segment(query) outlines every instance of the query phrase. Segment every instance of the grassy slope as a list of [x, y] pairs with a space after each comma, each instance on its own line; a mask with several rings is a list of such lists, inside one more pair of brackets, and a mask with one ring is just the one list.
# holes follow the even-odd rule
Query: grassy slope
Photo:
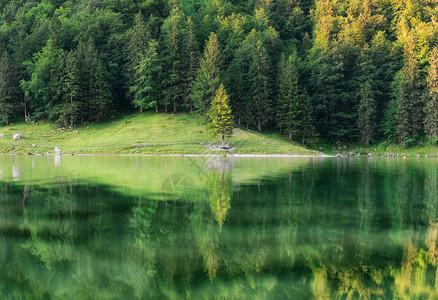
[[[89, 124], [76, 127], [70, 131], [64, 131], [60, 128], [55, 129], [53, 124], [46, 124], [39, 122], [35, 124], [17, 123], [12, 125], [0, 127], [0, 133], [4, 133], [6, 137], [0, 138], [0, 153], [13, 153], [14, 146], [16, 153], [36, 152], [40, 153], [53, 152], [55, 146], [61, 147], [63, 153], [86, 154], [207, 154], [218, 153], [209, 150], [200, 143], [216, 143], [220, 140], [206, 137], [205, 129], [200, 117], [187, 114], [174, 115], [164, 114], [145, 113], [143, 114], [132, 114], [119, 119], [115, 119], [97, 124]], [[242, 154], [313, 154], [313, 152], [299, 145], [287, 142], [279, 136], [272, 134], [268, 136], [249, 131], [236, 129], [235, 135], [228, 141], [236, 148], [235, 153]], [[13, 133], [23, 133], [24, 139], [15, 141], [11, 140]]]

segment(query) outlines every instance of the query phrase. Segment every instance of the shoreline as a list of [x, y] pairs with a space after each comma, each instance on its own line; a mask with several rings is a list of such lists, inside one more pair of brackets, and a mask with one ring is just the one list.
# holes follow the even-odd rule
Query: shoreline
[[249, 158], [312, 158], [333, 158], [337, 156], [331, 155], [327, 155], [323, 154], [317, 155], [309, 155], [287, 154], [73, 154], [63, 153], [55, 154], [53, 153], [49, 154], [37, 153], [39, 154], [11, 153], [0, 153], [0, 156], [57, 156], [55, 155], [64, 156], [98, 156], [105, 157], [103, 156], [114, 157], [226, 157]]
[[63, 156], [102, 157], [216, 157], [239, 158], [404, 158], [402, 159], [411, 158], [438, 158], [436, 155], [421, 155], [417, 154], [397, 155], [393, 154], [381, 155], [374, 154], [370, 155], [342, 155], [338, 154], [334, 155], [325, 154], [321, 153], [313, 155], [289, 154], [110, 154], [100, 153], [91, 154], [83, 153], [79, 154], [61, 153], [23, 153], [0, 153], [0, 156]]

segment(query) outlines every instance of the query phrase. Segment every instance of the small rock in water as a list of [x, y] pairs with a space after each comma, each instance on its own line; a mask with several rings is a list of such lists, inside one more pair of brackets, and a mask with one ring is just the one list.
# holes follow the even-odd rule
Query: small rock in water
[[34, 155], [30, 152], [28, 152], [27, 155]]

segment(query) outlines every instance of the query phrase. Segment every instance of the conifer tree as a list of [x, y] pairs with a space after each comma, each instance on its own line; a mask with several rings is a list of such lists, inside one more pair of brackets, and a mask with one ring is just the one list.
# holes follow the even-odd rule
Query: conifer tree
[[[132, 30], [131, 34], [130, 39], [127, 46], [127, 64], [126, 66], [127, 80], [129, 88], [128, 90], [130, 94], [132, 100], [135, 101], [135, 95], [131, 93], [133, 93], [134, 86], [136, 81], [137, 70], [147, 50], [150, 37], [149, 31], [148, 31], [144, 22], [143, 16], [140, 12], [135, 15], [135, 24]], [[141, 112], [142, 106], [139, 106]]]
[[72, 51], [66, 55], [63, 55], [61, 62], [58, 80], [56, 100], [56, 103], [50, 113], [50, 117], [59, 123], [63, 123], [65, 127], [69, 122], [71, 127], [79, 116], [81, 107], [80, 98], [81, 92], [82, 92], [80, 84], [81, 79], [79, 76], [78, 68], [79, 66], [74, 51]]
[[200, 65], [197, 74], [193, 87], [192, 100], [198, 111], [207, 112], [210, 101], [214, 96], [217, 89], [219, 88], [221, 80], [221, 74], [222, 59], [220, 47], [216, 34], [212, 32], [209, 37], [204, 49], [204, 53], [200, 61]]
[[99, 56], [93, 40], [90, 38], [85, 45], [83, 61], [86, 69], [84, 71], [88, 78], [87, 85], [85, 92], [86, 97], [84, 101], [89, 113], [89, 120], [99, 121], [103, 117], [104, 117], [108, 110], [111, 102], [111, 92], [110, 85], [108, 81], [108, 73], [104, 65]]
[[396, 131], [399, 139], [403, 144], [405, 148], [407, 140], [414, 138], [422, 128], [423, 110], [424, 110], [422, 101], [421, 92], [419, 85], [419, 73], [418, 64], [413, 50], [413, 46], [408, 45], [405, 54], [405, 67], [399, 72], [395, 87], [395, 94], [397, 103], [397, 107], [395, 116], [397, 121]]
[[225, 146], [225, 138], [231, 136], [233, 131], [233, 118], [230, 106], [229, 105], [229, 100], [225, 88], [223, 84], [221, 84], [216, 92], [215, 96], [211, 102], [211, 106], [208, 115], [211, 121], [208, 125], [212, 132], [213, 136], [221, 136], [222, 140], [222, 146]]
[[158, 42], [151, 40], [147, 49], [139, 64], [136, 69], [134, 85], [129, 88], [134, 97], [133, 103], [135, 107], [139, 107], [141, 112], [145, 109], [153, 107], [158, 111], [158, 80], [157, 80], [161, 67], [160, 61], [158, 55]]
[[269, 75], [270, 71], [269, 58], [266, 49], [259, 39], [254, 46], [250, 54], [251, 55], [250, 60], [249, 74], [248, 75], [251, 87], [251, 100], [252, 114], [258, 130], [261, 131], [263, 126], [268, 122], [271, 116], [271, 100], [270, 98], [271, 94], [269, 84]]
[[311, 99], [306, 89], [305, 88], [301, 95], [302, 105], [302, 125], [301, 129], [302, 139], [302, 144], [308, 144], [311, 139], [315, 137], [315, 131], [313, 115], [313, 107], [311, 101]]
[[15, 74], [10, 55], [4, 50], [0, 58], [0, 123], [9, 124], [9, 119], [12, 114], [13, 113], [17, 103], [18, 92], [17, 88], [18, 84], [17, 83]]
[[371, 81], [366, 81], [361, 88], [359, 96], [358, 119], [357, 123], [361, 140], [367, 145], [368, 145], [373, 138], [376, 126], [375, 120], [376, 108], [376, 102], [373, 90], [372, 91]]
[[427, 80], [427, 91], [426, 95], [425, 116], [425, 131], [430, 139], [437, 142], [438, 134], [438, 47], [435, 47], [432, 51], [429, 58], [429, 66]]
[[190, 31], [188, 29], [188, 21], [181, 7], [180, 1], [169, 1], [173, 8], [168, 18], [165, 20], [161, 31], [163, 35], [163, 39], [165, 46], [163, 53], [164, 57], [163, 62], [162, 84], [163, 88], [163, 98], [166, 112], [169, 104], [173, 104], [173, 112], [177, 112], [177, 106], [184, 103], [186, 94], [190, 92], [185, 89], [188, 87], [187, 74], [189, 56], [187, 44], [189, 39], [187, 37]]
[[298, 73], [294, 59], [291, 55], [287, 58], [283, 56], [280, 63], [280, 75], [279, 82], [280, 80], [277, 108], [277, 119], [280, 130], [287, 134], [291, 140], [297, 133], [302, 125], [302, 104], [299, 93], [298, 86]]
[[[199, 57], [198, 44], [196, 40], [195, 31], [194, 25], [192, 20], [189, 16], [187, 19], [187, 26], [188, 24], [186, 39], [186, 48], [185, 50], [187, 55], [185, 60], [186, 62], [184, 78], [184, 85], [183, 87], [184, 91], [192, 91], [194, 83], [197, 73], [199, 62]], [[193, 100], [192, 102], [191, 92], [185, 92], [183, 98], [184, 96], [184, 104], [189, 107], [192, 112], [194, 108]]]

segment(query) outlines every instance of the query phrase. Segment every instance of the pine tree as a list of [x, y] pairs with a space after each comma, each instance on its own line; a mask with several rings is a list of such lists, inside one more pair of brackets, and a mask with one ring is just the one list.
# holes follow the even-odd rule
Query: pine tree
[[90, 38], [85, 45], [83, 60], [85, 68], [84, 72], [88, 78], [87, 85], [85, 89], [85, 94], [86, 98], [84, 100], [89, 113], [89, 120], [99, 121], [107, 112], [112, 99], [110, 85], [108, 79], [108, 73], [104, 65], [99, 56], [93, 40]]
[[376, 125], [375, 121], [376, 109], [376, 102], [372, 86], [370, 81], [366, 81], [361, 88], [359, 98], [360, 96], [358, 111], [358, 119], [357, 123], [361, 140], [367, 145], [368, 145], [373, 138], [375, 131]]
[[415, 58], [413, 48], [408, 45], [405, 54], [405, 66], [399, 73], [395, 82], [395, 96], [397, 103], [396, 115], [397, 124], [396, 129], [399, 140], [402, 142], [405, 148], [409, 139], [414, 139], [422, 128], [423, 111], [424, 111], [419, 83], [419, 74], [418, 63]]
[[[186, 47], [185, 51], [187, 55], [185, 60], [184, 75], [184, 82], [183, 91], [192, 91], [194, 83], [197, 73], [199, 62], [199, 56], [198, 45], [196, 40], [195, 31], [194, 25], [192, 20], [189, 16], [187, 19], [188, 28], [188, 32], [186, 38]], [[185, 92], [183, 98], [184, 104], [189, 107], [192, 112], [194, 108], [194, 104], [191, 96], [191, 92]]]
[[67, 126], [69, 122], [71, 127], [79, 116], [80, 108], [79, 96], [81, 92], [79, 83], [81, 79], [78, 76], [77, 70], [78, 66], [74, 51], [72, 51], [66, 55], [63, 55], [61, 62], [59, 74], [57, 82], [57, 92], [55, 100], [56, 103], [50, 113], [50, 118], [60, 124]]
[[251, 85], [251, 98], [252, 114], [258, 130], [262, 131], [262, 126], [266, 124], [270, 119], [272, 110], [271, 105], [269, 81], [270, 66], [269, 65], [269, 58], [266, 50], [259, 39], [251, 50], [250, 64], [248, 77]]
[[313, 109], [310, 96], [309, 95], [306, 89], [305, 88], [301, 95], [302, 107], [302, 125], [301, 129], [302, 139], [302, 144], [308, 144], [311, 139], [315, 137], [315, 131], [313, 115]]
[[425, 131], [430, 139], [436, 142], [438, 137], [438, 47], [435, 47], [432, 51], [429, 58], [429, 65], [427, 80], [427, 92], [426, 96], [425, 117]]
[[279, 80], [280, 82], [277, 109], [277, 121], [281, 131], [287, 134], [291, 140], [298, 132], [302, 125], [302, 104], [299, 93], [298, 86], [298, 74], [294, 58], [290, 55], [287, 59], [283, 56], [280, 63], [280, 76]]
[[157, 79], [161, 68], [160, 61], [158, 55], [158, 42], [151, 40], [145, 54], [136, 68], [135, 79], [133, 86], [130, 87], [130, 91], [134, 97], [133, 103], [135, 107], [139, 107], [141, 112], [145, 109], [155, 107], [158, 111], [158, 96], [159, 84]]
[[163, 53], [164, 57], [162, 78], [163, 94], [163, 98], [166, 112], [169, 104], [173, 104], [173, 111], [175, 114], [178, 105], [183, 104], [187, 93], [187, 73], [189, 57], [190, 53], [187, 53], [187, 43], [189, 39], [187, 37], [189, 33], [188, 26], [188, 21], [182, 9], [179, 0], [174, 3], [170, 3], [171, 5], [175, 5], [167, 19], [165, 20], [161, 30], [165, 46]]
[[227, 94], [225, 88], [223, 84], [221, 84], [216, 92], [215, 96], [211, 102], [211, 106], [208, 115], [211, 121], [209, 124], [209, 128], [210, 128], [214, 136], [221, 136], [222, 140], [222, 146], [225, 146], [225, 137], [231, 137], [233, 130], [233, 117], [231, 111]]
[[221, 72], [222, 60], [220, 46], [216, 34], [212, 32], [209, 37], [204, 49], [204, 53], [201, 59], [200, 64], [194, 84], [192, 96], [192, 100], [197, 110], [203, 112], [207, 111], [210, 101], [214, 96], [217, 89], [219, 88], [221, 80]]
[[12, 63], [10, 55], [4, 50], [0, 58], [0, 122], [8, 125], [10, 117], [16, 108], [18, 101], [18, 96], [17, 83], [14, 69]]
[[[126, 73], [130, 96], [133, 101], [135, 101], [135, 95], [131, 93], [133, 93], [133, 87], [137, 81], [137, 70], [147, 50], [148, 46], [148, 42], [150, 38], [150, 34], [145, 25], [143, 16], [140, 12], [135, 15], [135, 24], [132, 30], [129, 42], [127, 45], [127, 58]], [[140, 113], [142, 110], [142, 106], [138, 106], [140, 109]]]

